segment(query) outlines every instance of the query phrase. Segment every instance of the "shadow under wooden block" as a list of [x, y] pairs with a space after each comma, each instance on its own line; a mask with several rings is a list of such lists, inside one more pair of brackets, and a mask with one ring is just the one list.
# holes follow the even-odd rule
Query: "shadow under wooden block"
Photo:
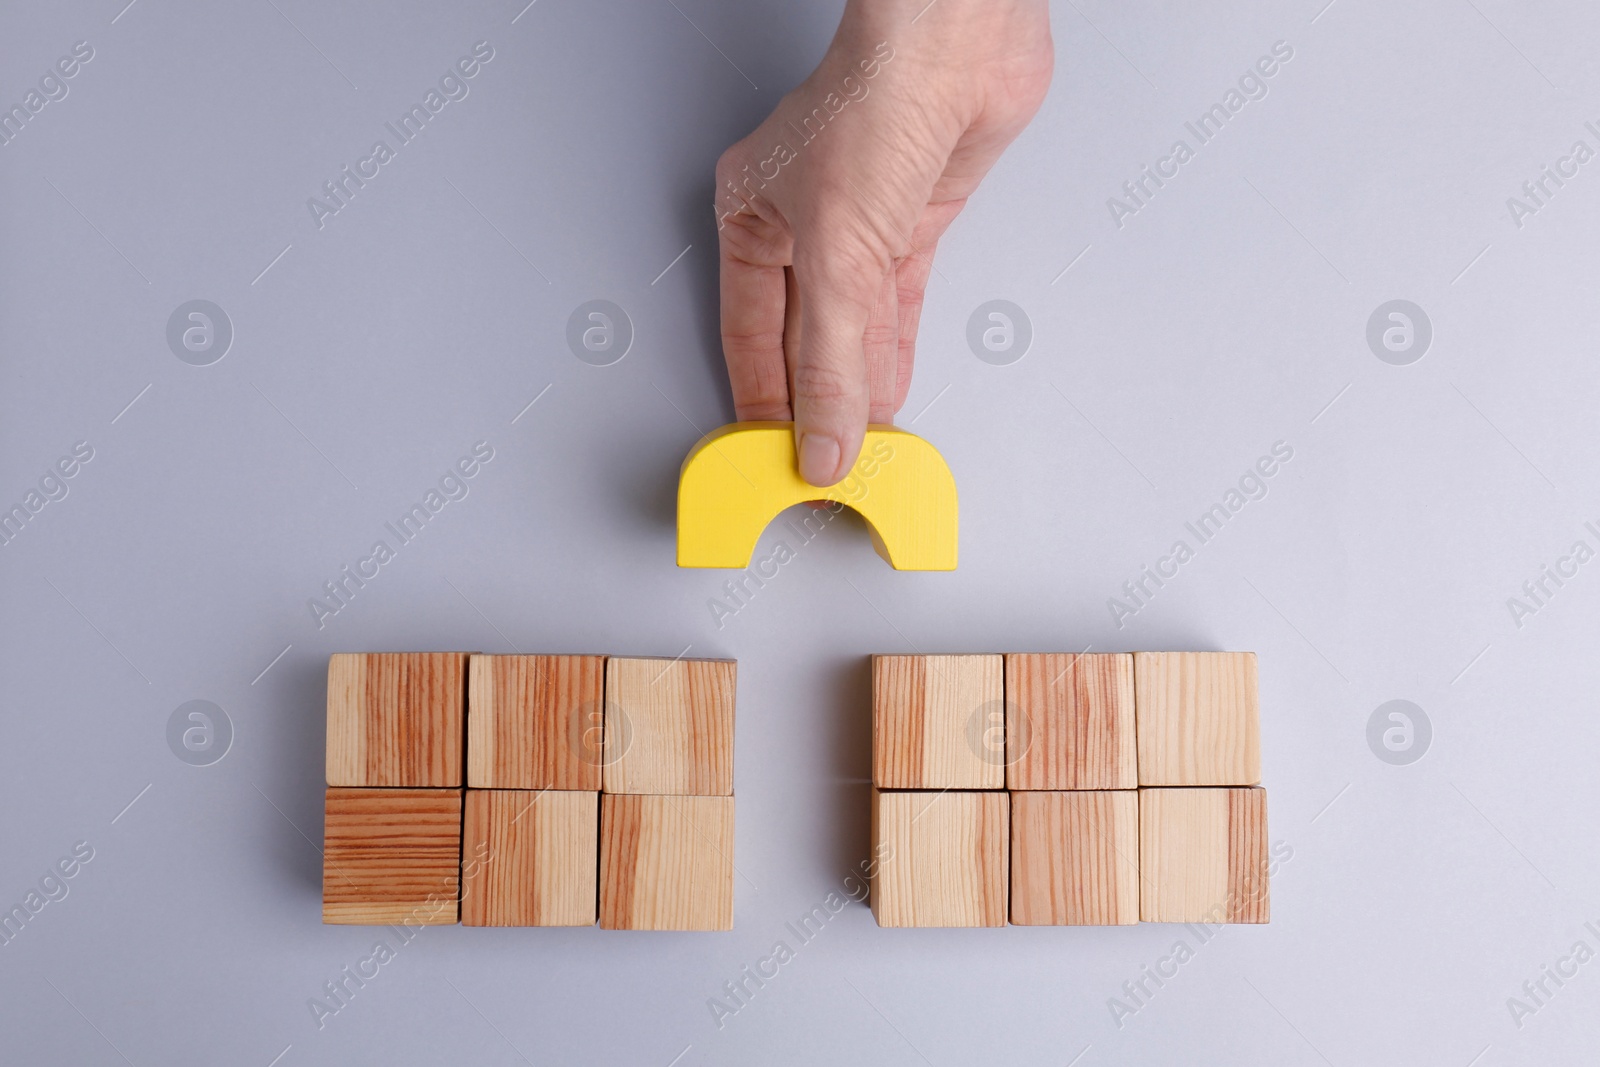
[[323, 922], [334, 924], [387, 924], [428, 925], [455, 924], [458, 916], [462, 815], [462, 789], [404, 789], [329, 787], [325, 794]]
[[1137, 787], [1133, 657], [1128, 654], [1012, 654], [1005, 655], [1006, 787], [1011, 790], [1123, 790]]
[[371, 653], [331, 655], [328, 666], [326, 776], [328, 785], [413, 788], [457, 787], [463, 784], [463, 736], [467, 653]]
[[471, 788], [577, 790], [599, 791], [601, 782], [605, 656], [594, 655], [473, 655], [469, 663], [467, 735], [467, 785]]
[[736, 661], [610, 657], [606, 663], [605, 726], [602, 784], [604, 792], [658, 795], [728, 796], [732, 795]]
[[734, 800], [732, 796], [604, 794], [602, 798], [600, 874], [600, 927], [613, 930], [721, 931], [733, 929], [733, 896]]
[[1002, 789], [1005, 781], [1003, 659], [1002, 655], [873, 655], [873, 785], [886, 789]]
[[461, 922], [469, 926], [590, 926], [596, 922], [599, 837], [599, 791], [467, 789], [466, 793], [462, 853]]
[[1130, 789], [1110, 791], [1015, 792], [1011, 794], [1010, 921], [1017, 925], [1126, 925], [1140, 921], [1138, 791]]
[[996, 927], [1006, 925], [1008, 908], [1009, 795], [1000, 791], [888, 792], [872, 790], [872, 849], [878, 863], [871, 877], [870, 902], [875, 919], [881, 927]]
[[1266, 792], [1260, 787], [1242, 788], [1143, 788], [1139, 790], [1141, 919], [1148, 922], [1261, 923], [1269, 922], [1269, 885]]
[[1134, 656], [1139, 785], [1144, 786], [1246, 786], [1260, 783], [1259, 704], [1256, 654], [1247, 652], [1137, 652]]

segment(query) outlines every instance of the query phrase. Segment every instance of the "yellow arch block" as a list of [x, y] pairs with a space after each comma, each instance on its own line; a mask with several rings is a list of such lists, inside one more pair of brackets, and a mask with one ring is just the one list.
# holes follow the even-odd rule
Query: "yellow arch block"
[[792, 422], [746, 422], [727, 425], [706, 435], [695, 445], [682, 465], [678, 495], [677, 562], [680, 567], [747, 568], [763, 529], [783, 510], [797, 503], [819, 500], [838, 501], [856, 510], [869, 525], [877, 553], [898, 570], [954, 570], [957, 562], [957, 492], [949, 467], [934, 447], [916, 435], [884, 425], [869, 425], [861, 452], [849, 475], [834, 487], [818, 488], [799, 475]]

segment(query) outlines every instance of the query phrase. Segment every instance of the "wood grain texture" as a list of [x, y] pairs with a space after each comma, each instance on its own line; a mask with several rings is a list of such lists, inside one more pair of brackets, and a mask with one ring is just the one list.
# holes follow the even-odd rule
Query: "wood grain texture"
[[727, 796], [732, 794], [736, 664], [733, 660], [658, 659], [610, 657], [606, 663], [605, 732], [602, 784], [604, 792], [667, 795]]
[[1130, 654], [1010, 654], [1005, 655], [1006, 759], [1006, 787], [1012, 790], [1125, 790], [1138, 785], [1133, 665]]
[[470, 926], [590, 926], [597, 918], [597, 873], [599, 842], [599, 791], [470, 789], [466, 790], [462, 856], [461, 922]]
[[887, 789], [1002, 789], [1005, 781], [1003, 656], [997, 655], [875, 655], [872, 659], [873, 689], [873, 785]]
[[1147, 788], [1139, 790], [1141, 919], [1148, 922], [1268, 923], [1269, 897], [1266, 790], [1254, 788]]
[[1006, 925], [1008, 911], [1009, 795], [1002, 791], [888, 792], [872, 790], [872, 848], [878, 863], [871, 876], [870, 901], [875, 920], [883, 927], [993, 927]]
[[337, 924], [384, 924], [435, 925], [456, 923], [458, 914], [462, 811], [461, 789], [392, 789], [329, 787], [325, 794], [323, 922]]
[[732, 796], [605, 794], [602, 798], [600, 880], [600, 927], [615, 930], [731, 930], [733, 925], [734, 800]]
[[1246, 786], [1260, 783], [1259, 705], [1256, 654], [1248, 652], [1138, 652], [1134, 657], [1139, 785], [1144, 786]]
[[328, 664], [326, 776], [328, 786], [401, 787], [457, 787], [463, 784], [463, 743], [466, 653], [367, 653], [332, 655]]
[[1010, 920], [1015, 925], [1123, 925], [1140, 921], [1138, 792], [1131, 789], [1110, 791], [1017, 792], [1011, 793]]
[[596, 655], [473, 655], [469, 663], [467, 734], [467, 785], [472, 788], [575, 790], [599, 791], [601, 783], [605, 657]]

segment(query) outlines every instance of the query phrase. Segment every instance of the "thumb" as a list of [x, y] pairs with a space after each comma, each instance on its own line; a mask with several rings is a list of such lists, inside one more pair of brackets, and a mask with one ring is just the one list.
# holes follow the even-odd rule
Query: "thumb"
[[799, 338], [792, 365], [791, 396], [795, 421], [796, 446], [801, 476], [815, 486], [830, 486], [843, 479], [858, 458], [868, 421], [869, 387], [863, 339], [873, 304], [886, 269], [867, 249], [860, 236], [837, 227], [823, 226], [795, 242], [794, 273], [799, 305]]

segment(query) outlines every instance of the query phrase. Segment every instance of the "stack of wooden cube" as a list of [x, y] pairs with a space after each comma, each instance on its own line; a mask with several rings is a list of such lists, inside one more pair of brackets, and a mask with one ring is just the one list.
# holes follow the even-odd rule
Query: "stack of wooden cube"
[[600, 925], [609, 929], [731, 929], [733, 824], [732, 755], [736, 665], [732, 661], [641, 659], [577, 655], [470, 656], [463, 653], [335, 654], [329, 664], [324, 922], [544, 926]]
[[608, 717], [619, 725], [610, 733], [603, 773], [600, 925], [606, 929], [663, 930], [726, 930], [732, 928], [734, 801], [732, 790], [735, 662], [723, 660], [610, 659], [607, 666]]
[[876, 865], [870, 903], [882, 926], [1100, 925], [1164, 922], [1267, 922], [1266, 796], [1259, 786], [1259, 711], [1255, 655], [1249, 653], [1015, 654], [1003, 655], [904, 655], [873, 658], [874, 751], [872, 833]]

